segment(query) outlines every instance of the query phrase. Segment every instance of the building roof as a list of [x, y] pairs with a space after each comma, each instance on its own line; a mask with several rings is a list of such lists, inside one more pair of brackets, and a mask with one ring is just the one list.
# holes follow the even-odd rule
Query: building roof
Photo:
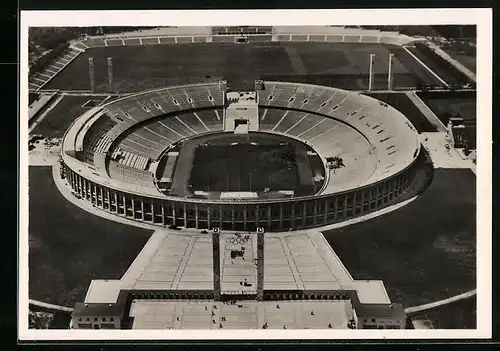
[[358, 317], [365, 318], [395, 318], [393, 319], [402, 318], [407, 318], [403, 308], [402, 304], [395, 303], [390, 305], [384, 304], [360, 304], [355, 307], [355, 312]]
[[72, 317], [80, 317], [103, 316], [114, 316], [119, 317], [123, 314], [124, 305], [111, 303], [112, 304], [100, 303], [77, 303], [74, 308], [72, 313]]

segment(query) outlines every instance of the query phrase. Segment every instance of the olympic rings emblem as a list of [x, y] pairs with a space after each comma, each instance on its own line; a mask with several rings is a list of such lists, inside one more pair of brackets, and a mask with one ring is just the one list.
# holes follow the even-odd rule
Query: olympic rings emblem
[[229, 239], [229, 243], [234, 244], [242, 245], [248, 242], [249, 239], [246, 237], [232, 237]]

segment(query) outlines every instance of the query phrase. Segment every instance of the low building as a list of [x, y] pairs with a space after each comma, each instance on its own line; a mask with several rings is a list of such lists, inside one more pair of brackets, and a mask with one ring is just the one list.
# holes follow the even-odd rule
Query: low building
[[356, 304], [352, 299], [354, 321], [357, 329], [405, 329], [406, 319], [406, 314], [402, 305], [400, 304]]
[[455, 148], [476, 149], [477, 126], [475, 119], [465, 119], [459, 116], [457, 116], [450, 119], [447, 126], [449, 136]]
[[75, 306], [71, 316], [70, 329], [121, 329], [121, 322], [124, 312], [124, 307], [122, 304], [110, 303], [109, 304], [103, 303], [77, 303]]

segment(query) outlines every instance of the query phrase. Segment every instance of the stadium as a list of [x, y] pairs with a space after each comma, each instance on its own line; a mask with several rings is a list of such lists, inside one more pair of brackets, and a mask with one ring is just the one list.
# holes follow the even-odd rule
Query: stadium
[[[411, 186], [414, 172], [411, 167], [419, 154], [419, 141], [414, 127], [400, 112], [379, 101], [337, 89], [292, 83], [258, 82], [262, 89], [257, 91], [226, 93], [224, 82], [212, 84], [175, 87], [128, 96], [92, 110], [74, 123], [63, 139], [62, 157], [66, 176], [75, 193], [100, 208], [133, 219], [161, 225], [176, 225], [201, 229], [254, 230], [258, 227], [278, 231], [328, 224], [378, 209], [388, 203]], [[335, 157], [341, 158], [343, 166], [331, 169], [326, 163]], [[279, 161], [286, 152], [290, 154], [288, 165]], [[243, 153], [245, 159], [239, 163], [237, 153]]]
[[[418, 95], [449, 94], [471, 94], [474, 81], [434, 59], [424, 62], [425, 40], [386, 30], [337, 27], [175, 27], [87, 37], [74, 41], [43, 71], [30, 74], [29, 91], [40, 96], [41, 106], [30, 114], [30, 132], [60, 138], [53, 165], [54, 182], [66, 200], [94, 215], [125, 224], [155, 230], [126, 271], [107, 279], [92, 279], [84, 300], [80, 293], [72, 313], [71, 328], [98, 329], [211, 329], [324, 328], [393, 329], [405, 328], [407, 314], [381, 280], [353, 278], [340, 259], [322, 233], [347, 223], [358, 223], [400, 207], [431, 189], [436, 167], [470, 168], [470, 162], [451, 156], [448, 143], [475, 148], [475, 123], [449, 117], [444, 123]], [[39, 117], [50, 113], [54, 100], [70, 98], [86, 101], [76, 113], [70, 113], [51, 123]], [[236, 321], [226, 323], [226, 314], [237, 316]], [[432, 136], [446, 134], [446, 143]], [[253, 311], [242, 315], [241, 307]]]

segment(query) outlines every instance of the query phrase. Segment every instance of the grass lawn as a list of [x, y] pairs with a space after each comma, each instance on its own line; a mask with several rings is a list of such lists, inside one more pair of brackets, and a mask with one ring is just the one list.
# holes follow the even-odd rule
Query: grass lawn
[[423, 319], [427, 319], [431, 321], [435, 329], [475, 329], [477, 324], [476, 322], [477, 300], [476, 296], [446, 305], [427, 311], [416, 314], [416, 318]]
[[52, 138], [53, 137], [62, 137], [73, 121], [89, 109], [81, 106], [90, 100], [103, 100], [106, 98], [102, 96], [64, 96], [60, 102], [55, 106], [33, 130], [31, 134], [41, 134], [46, 137]]
[[375, 74], [375, 88], [382, 89], [387, 86], [388, 54], [394, 53], [393, 73], [395, 87], [415, 86], [418, 82], [427, 83], [435, 83], [435, 79], [401, 48], [393, 45], [345, 43], [284, 43], [269, 42], [265, 43], [236, 44], [230, 43], [212, 43], [99, 47], [87, 49], [44, 87], [48, 89], [90, 90], [88, 67], [88, 58], [94, 57], [96, 90], [101, 92], [109, 90], [107, 74], [107, 57], [113, 58], [114, 90], [125, 92], [136, 91], [177, 84], [184, 84], [202, 81], [208, 76], [222, 78], [230, 82], [245, 79], [251, 81], [255, 79], [280, 80], [318, 84], [332, 85], [347, 89], [367, 89], [369, 66], [369, 54], [375, 54], [374, 70]]
[[464, 119], [476, 119], [476, 92], [465, 92], [443, 93], [436, 94], [423, 92], [418, 94], [421, 98], [444, 124], [447, 125], [450, 115], [460, 114]]
[[407, 306], [417, 305], [438, 300], [471, 290], [476, 287], [476, 222], [475, 218], [476, 204], [475, 195], [476, 187], [474, 174], [468, 169], [436, 169], [432, 183], [422, 195], [411, 203], [395, 211], [379, 217], [345, 227], [325, 232], [325, 237], [342, 260], [355, 279], [379, 279], [383, 280], [392, 301], [402, 302]]
[[129, 226], [104, 219], [93, 215], [68, 202], [60, 193], [53, 181], [51, 167], [29, 167], [29, 246], [29, 298], [71, 307], [75, 302], [84, 300], [91, 279], [119, 279], [123, 275], [151, 235], [152, 231]]
[[433, 132], [437, 131], [436, 129], [414, 104], [408, 97], [405, 93], [375, 93], [368, 93], [364, 94], [377, 99], [383, 101], [392, 106], [398, 110], [406, 116], [411, 123], [412, 123], [419, 133], [426, 132]]

